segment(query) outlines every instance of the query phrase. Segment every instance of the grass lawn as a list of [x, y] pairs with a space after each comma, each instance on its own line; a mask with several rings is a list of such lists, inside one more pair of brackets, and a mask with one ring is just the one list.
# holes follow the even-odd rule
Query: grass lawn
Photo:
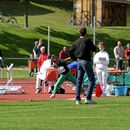
[[130, 117], [130, 111], [129, 113], [130, 108], [129, 97], [115, 97], [113, 98], [98, 98], [94, 99], [96, 100], [98, 104], [94, 105], [87, 105], [83, 104], [79, 106], [76, 105], [74, 101], [62, 100], [38, 101], [26, 102], [0, 103], [0, 129], [3, 130], [105, 130], [129, 130], [130, 125], [129, 121]]
[[[12, 71], [8, 72], [11, 74], [12, 74], [12, 77], [15, 78], [36, 78], [36, 75], [34, 71], [34, 76], [33, 77], [29, 77], [29, 70], [27, 68], [23, 67], [24, 68], [20, 67], [22, 68], [13, 68]], [[0, 68], [0, 78], [7, 78], [7, 75], [8, 71], [6, 69], [5, 68], [3, 72]], [[1, 73], [1, 71], [2, 71], [2, 72]]]

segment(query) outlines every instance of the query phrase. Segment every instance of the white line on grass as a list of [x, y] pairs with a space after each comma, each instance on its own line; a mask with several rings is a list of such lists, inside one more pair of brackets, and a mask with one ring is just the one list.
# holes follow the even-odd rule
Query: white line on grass
[[114, 117], [53, 117], [51, 118], [60, 119], [110, 119]]

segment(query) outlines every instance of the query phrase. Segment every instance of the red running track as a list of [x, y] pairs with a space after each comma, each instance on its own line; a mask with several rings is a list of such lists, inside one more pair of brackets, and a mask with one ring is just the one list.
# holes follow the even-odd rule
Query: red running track
[[[0, 95], [0, 102], [8, 102], [23, 101], [28, 101], [43, 100], [50, 100], [50, 94], [51, 95], [52, 94], [45, 93], [35, 94], [35, 79], [13, 79], [13, 86], [21, 86], [22, 88], [25, 92], [24, 94], [8, 94]], [[73, 86], [72, 84], [69, 84], [69, 86], [70, 87], [66, 87], [66, 85], [68, 86], [68, 84], [65, 83], [61, 86], [66, 90], [65, 94], [58, 94], [57, 93], [56, 98], [52, 99], [51, 100], [55, 100], [56, 99], [60, 100], [61, 99], [68, 99], [75, 98], [74, 90], [72, 90]], [[1, 86], [5, 85], [6, 81], [6, 79], [0, 79], [0, 86]], [[47, 92], [48, 88], [48, 86], [46, 89]]]

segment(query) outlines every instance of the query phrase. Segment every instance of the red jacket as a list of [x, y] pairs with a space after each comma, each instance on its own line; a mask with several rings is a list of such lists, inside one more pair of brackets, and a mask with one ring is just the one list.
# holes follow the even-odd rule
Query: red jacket
[[64, 59], [68, 58], [68, 52], [66, 52], [62, 50], [61, 50], [59, 54], [59, 59]]
[[40, 68], [42, 64], [47, 58], [47, 56], [45, 52], [43, 53], [41, 53], [38, 58], [37, 62], [37, 66], [40, 70]]
[[130, 53], [130, 48], [126, 48], [125, 51], [125, 58], [128, 59], [128, 53]]

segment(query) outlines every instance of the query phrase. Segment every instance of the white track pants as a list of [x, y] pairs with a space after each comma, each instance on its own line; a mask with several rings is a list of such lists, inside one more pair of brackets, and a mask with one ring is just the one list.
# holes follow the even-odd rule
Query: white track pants
[[[45, 76], [42, 74], [38, 74], [36, 77], [36, 89], [40, 88], [41, 86], [40, 85], [42, 79], [44, 83], [45, 82]], [[49, 84], [50, 86], [48, 87], [53, 86], [54, 86], [55, 82], [56, 81], [50, 81]], [[46, 84], [44, 84], [44, 85], [45, 85]], [[50, 88], [49, 87], [49, 89], [50, 89]]]
[[96, 72], [97, 78], [102, 90], [102, 95], [106, 95], [106, 90], [107, 80], [108, 74], [107, 73], [107, 69], [98, 69], [97, 67]]

